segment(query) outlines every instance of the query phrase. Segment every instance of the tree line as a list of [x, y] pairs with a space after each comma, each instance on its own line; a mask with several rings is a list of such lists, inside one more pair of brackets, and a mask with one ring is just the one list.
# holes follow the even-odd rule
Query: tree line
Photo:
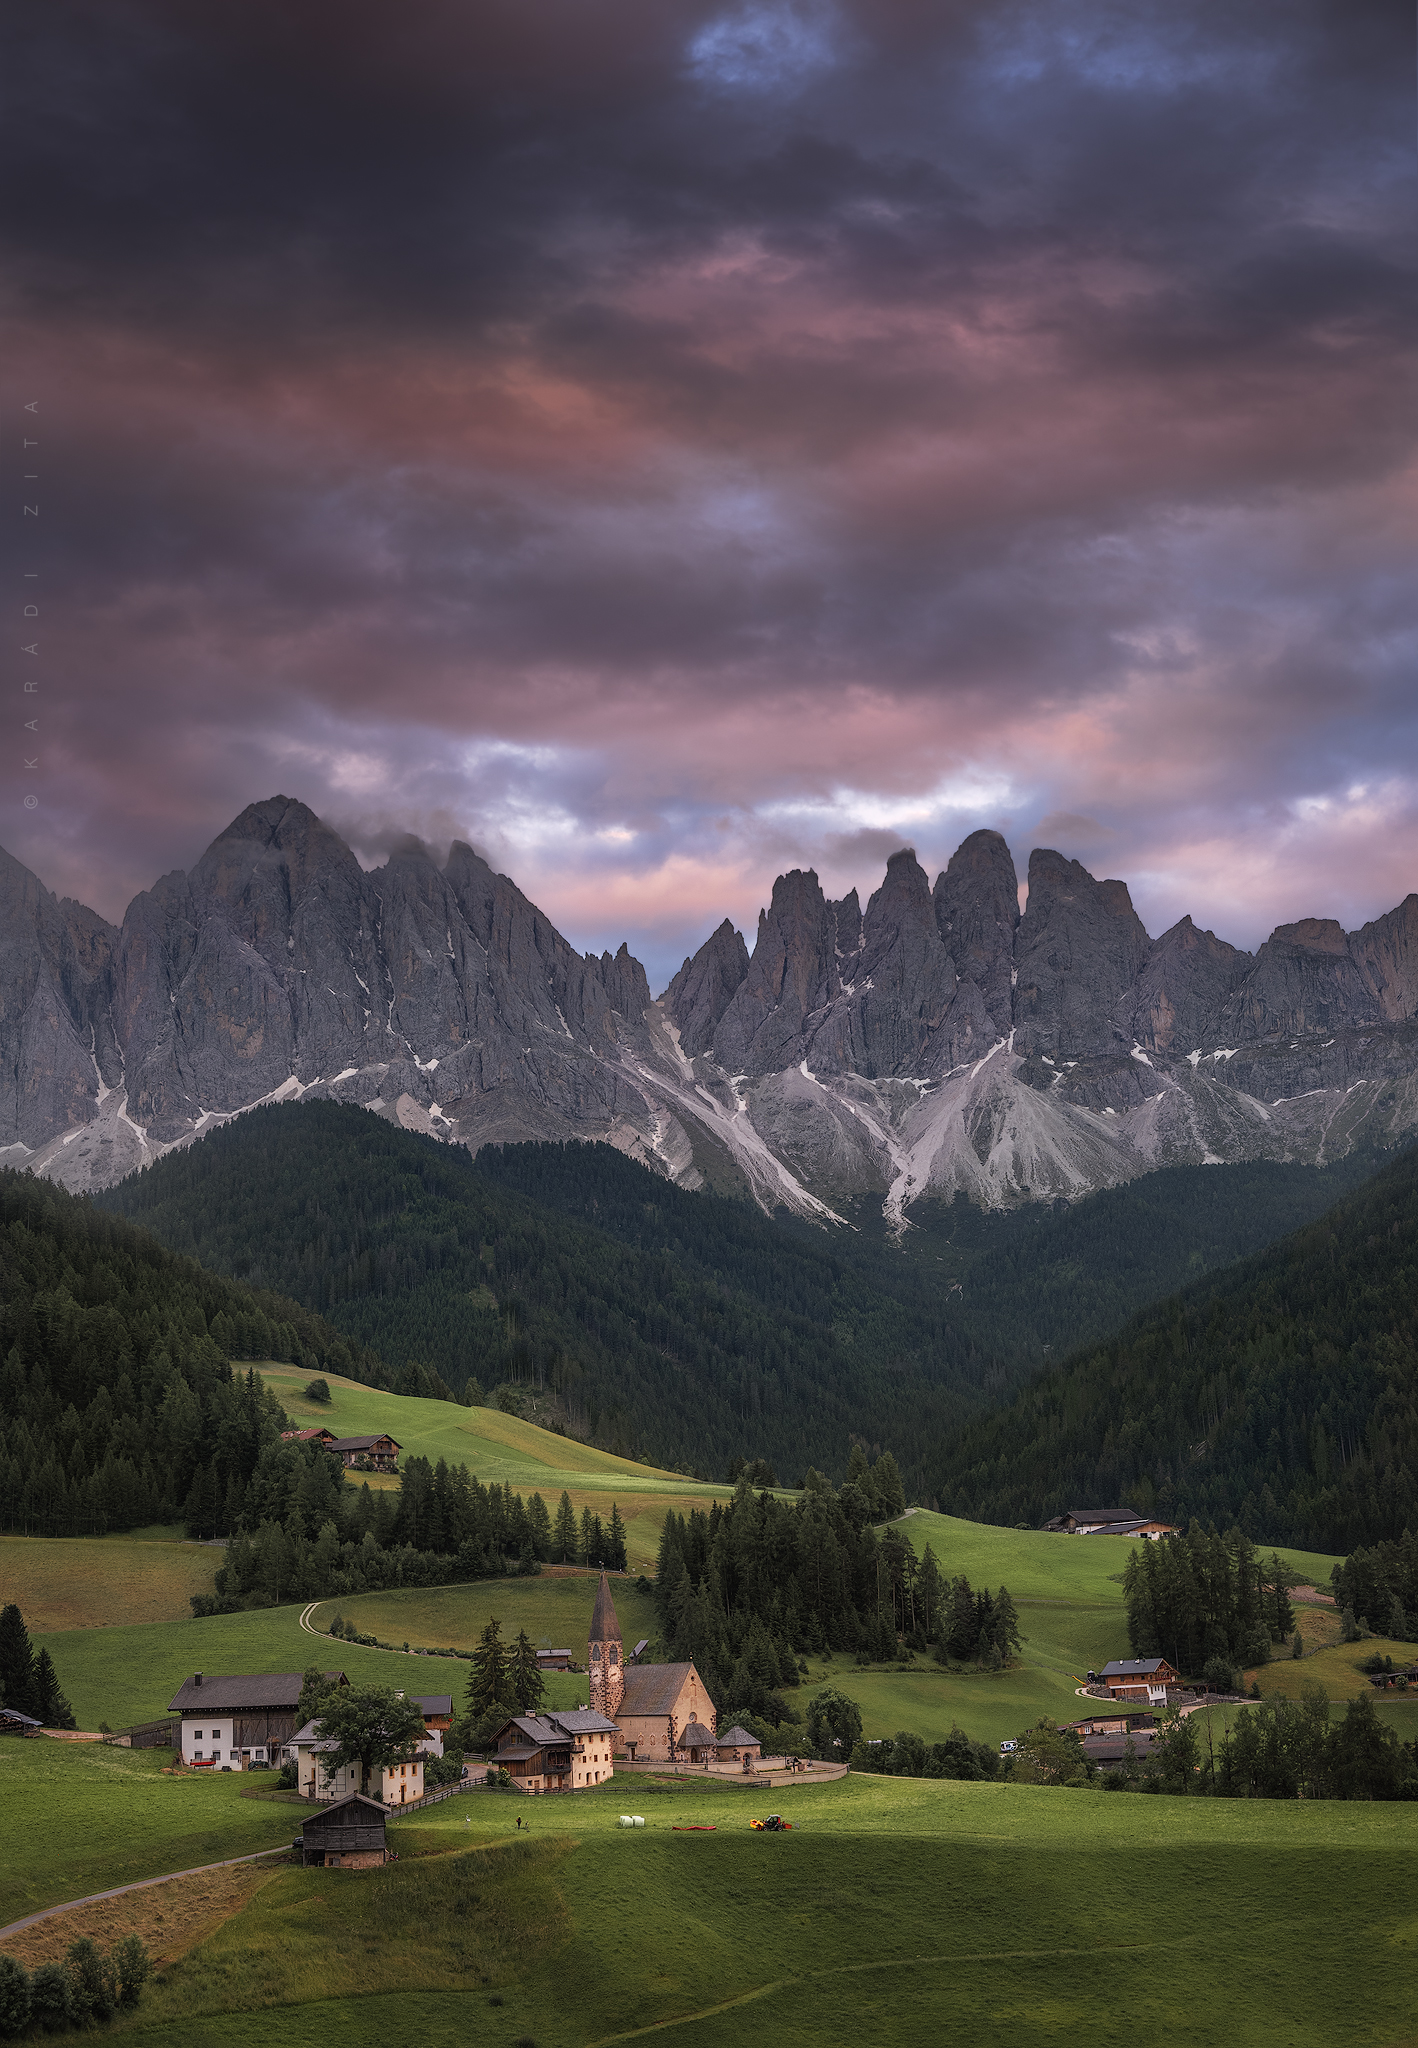
[[380, 1362], [296, 1303], [219, 1278], [167, 1249], [148, 1233], [41, 1179], [0, 1169], [0, 1516], [0, 1526], [39, 1534], [85, 1535], [180, 1519], [198, 1472], [205, 1470], [222, 1497], [247, 1488], [262, 1445], [278, 1432], [282, 1413], [253, 1376], [233, 1373], [230, 1352], [247, 1341], [270, 1358], [370, 1381]]
[[579, 1521], [564, 1490], [553, 1519], [540, 1492], [525, 1498], [508, 1484], [483, 1484], [467, 1467], [414, 1455], [404, 1459], [398, 1491], [347, 1484], [341, 1464], [318, 1444], [267, 1436], [245, 1488], [229, 1492], [221, 1512], [206, 1516], [221, 1491], [215, 1479], [195, 1486], [186, 1510], [191, 1534], [228, 1536], [227, 1554], [215, 1574], [214, 1593], [192, 1596], [194, 1612], [206, 1615], [294, 1599], [325, 1599], [404, 1586], [425, 1586], [538, 1571], [545, 1562], [569, 1562], [623, 1571], [626, 1559], [625, 1523], [614, 1501], [607, 1521], [583, 1507]]
[[1224, 1537], [1194, 1521], [1185, 1536], [1131, 1547], [1124, 1575], [1129, 1639], [1135, 1657], [1165, 1656], [1178, 1672], [1204, 1677], [1218, 1690], [1234, 1690], [1238, 1670], [1269, 1662], [1273, 1646], [1292, 1636], [1296, 1624], [1289, 1595], [1299, 1576], [1276, 1552], [1263, 1559], [1242, 1530], [1233, 1527]]
[[1148, 1310], [1107, 1341], [1042, 1374], [991, 1417], [971, 1421], [938, 1450], [931, 1484], [945, 1506], [958, 1515], [1009, 1525], [1037, 1523], [1071, 1506], [1120, 1502], [1180, 1524], [1195, 1519], [1243, 1530], [1249, 1539], [1341, 1553], [1397, 1540], [1418, 1522], [1418, 1387], [1410, 1366], [1418, 1333], [1418, 1151], [1409, 1149], [1315, 1222], [1265, 1252]]
[[799, 1683], [807, 1652], [847, 1651], [863, 1662], [894, 1659], [904, 1650], [933, 1650], [941, 1662], [972, 1661], [999, 1669], [1020, 1647], [1017, 1615], [1007, 1589], [973, 1591], [963, 1576], [947, 1580], [928, 1544], [920, 1557], [895, 1527], [878, 1534], [871, 1523], [884, 1513], [900, 1513], [901, 1481], [890, 1452], [871, 1463], [856, 1445], [840, 1492], [812, 1470], [798, 1499], [787, 1504], [741, 1477], [729, 1503], [665, 1515], [653, 1592], [665, 1660], [694, 1662], [717, 1704], [720, 1719], [777, 1729], [800, 1718], [784, 1696]]

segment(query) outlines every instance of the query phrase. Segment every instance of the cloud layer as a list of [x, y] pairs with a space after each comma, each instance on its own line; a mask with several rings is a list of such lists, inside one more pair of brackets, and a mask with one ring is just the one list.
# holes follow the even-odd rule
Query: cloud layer
[[371, 861], [401, 832], [474, 839], [585, 946], [632, 940], [657, 985], [725, 913], [749, 925], [782, 867], [815, 864], [832, 890], [876, 884], [886, 851], [909, 841], [931, 866], [981, 823], [1125, 877], [1154, 932], [1185, 911], [1245, 945], [1301, 913], [1363, 921], [1418, 882], [1412, 551], [1415, 405], [1411, 26], [1380, 4], [917, 4], [674, 5], [672, 0], [243, 8], [56, 3], [21, 30], [5, 122], [10, 445], [27, 398], [40, 401], [43, 533], [23, 532], [43, 599], [42, 769], [6, 779], [3, 842], [51, 883], [113, 914], [160, 870], [189, 863], [242, 804], [280, 789], [312, 803]]

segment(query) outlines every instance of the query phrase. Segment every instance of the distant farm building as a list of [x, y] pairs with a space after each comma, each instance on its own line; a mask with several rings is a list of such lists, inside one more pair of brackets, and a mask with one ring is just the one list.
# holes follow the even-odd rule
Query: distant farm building
[[[270, 1765], [296, 1732], [303, 1678], [300, 1673], [277, 1673], [224, 1675], [193, 1674], [173, 1698], [168, 1712], [180, 1715], [179, 1747], [183, 1763], [193, 1768], [236, 1769]], [[326, 1681], [343, 1686], [349, 1683], [343, 1672], [326, 1672]]]
[[12, 1707], [0, 1706], [0, 1735], [8, 1734], [22, 1737], [42, 1733], [42, 1723]]
[[1150, 1704], [1166, 1704], [1168, 1686], [1179, 1683], [1179, 1674], [1165, 1658], [1155, 1657], [1146, 1659], [1120, 1660], [1109, 1662], [1104, 1668], [1101, 1679], [1112, 1698], [1144, 1701]]
[[385, 1832], [387, 1809], [378, 1802], [358, 1793], [345, 1796], [306, 1820], [300, 1840], [301, 1864], [306, 1867], [358, 1869], [382, 1865], [387, 1859]]
[[387, 1434], [328, 1439], [325, 1448], [342, 1459], [347, 1469], [368, 1470], [379, 1472], [396, 1472], [401, 1445]]
[[537, 1666], [540, 1671], [570, 1671], [572, 1667], [572, 1655], [570, 1649], [560, 1648], [540, 1649], [536, 1652]]
[[1074, 1534], [1106, 1534], [1153, 1540], [1174, 1534], [1173, 1526], [1153, 1516], [1140, 1516], [1132, 1510], [1073, 1508], [1041, 1525], [1045, 1531]]

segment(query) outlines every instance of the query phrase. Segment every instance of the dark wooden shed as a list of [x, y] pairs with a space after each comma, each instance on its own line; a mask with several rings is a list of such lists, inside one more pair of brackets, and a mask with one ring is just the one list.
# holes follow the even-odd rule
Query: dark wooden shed
[[387, 1859], [385, 1828], [389, 1808], [358, 1792], [326, 1806], [306, 1819], [300, 1840], [301, 1860], [303, 1867], [365, 1868], [383, 1864]]

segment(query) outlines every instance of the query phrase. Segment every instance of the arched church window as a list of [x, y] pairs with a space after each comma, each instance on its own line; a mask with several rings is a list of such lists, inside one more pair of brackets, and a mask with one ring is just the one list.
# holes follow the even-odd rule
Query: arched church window
[[593, 1664], [599, 1664], [601, 1661], [601, 1647], [598, 1643], [591, 1646], [591, 1660]]
[[619, 1654], [617, 1645], [610, 1645], [607, 1652], [608, 1660], [612, 1665], [618, 1663], [618, 1656]]

